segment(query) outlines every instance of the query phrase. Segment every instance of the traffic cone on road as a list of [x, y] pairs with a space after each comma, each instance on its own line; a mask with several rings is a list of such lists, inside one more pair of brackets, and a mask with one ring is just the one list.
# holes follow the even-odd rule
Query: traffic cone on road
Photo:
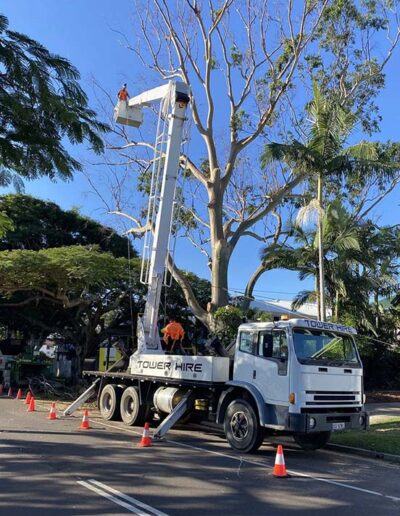
[[27, 405], [29, 405], [30, 401], [32, 397], [32, 395], [30, 391], [28, 390], [24, 403]]
[[56, 407], [56, 403], [54, 402], [52, 402], [52, 404], [48, 417], [49, 420], [56, 420], [57, 418]]
[[143, 432], [141, 440], [138, 444], [137, 446], [140, 447], [151, 447], [152, 445], [152, 440], [150, 436], [149, 427], [149, 423], [145, 423]]
[[21, 388], [19, 388], [17, 393], [16, 398], [18, 400], [22, 399], [22, 392]]
[[0, 384], [0, 396], [4, 394], [3, 393], [4, 388], [3, 384]]
[[33, 395], [30, 400], [28, 409], [27, 410], [28, 412], [32, 412], [35, 411], [35, 401]]
[[275, 463], [273, 471], [273, 476], [280, 478], [284, 478], [289, 476], [288, 475], [286, 469], [282, 445], [278, 445], [276, 456]]
[[89, 422], [88, 409], [85, 409], [83, 418], [81, 423], [79, 429], [90, 429], [91, 427]]
[[12, 397], [12, 389], [10, 386], [8, 392], [8, 397]]

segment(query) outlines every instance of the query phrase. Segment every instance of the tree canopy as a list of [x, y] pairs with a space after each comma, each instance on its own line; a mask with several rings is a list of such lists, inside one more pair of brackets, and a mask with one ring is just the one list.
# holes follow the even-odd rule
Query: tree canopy
[[88, 99], [78, 82], [80, 78], [79, 72], [67, 59], [52, 53], [38, 42], [23, 34], [10, 30], [7, 18], [0, 14], [0, 187], [11, 183], [20, 188], [22, 184], [21, 178], [34, 179], [41, 176], [55, 178], [70, 179], [73, 171], [81, 168], [80, 163], [71, 156], [65, 145], [67, 141], [74, 145], [87, 141], [94, 152], [99, 153], [104, 148], [100, 134], [107, 130], [107, 126], [97, 120], [95, 112], [88, 107]]
[[[0, 323], [41, 337], [55, 330], [63, 334], [79, 347], [82, 357], [93, 353], [109, 329], [131, 324], [132, 318], [134, 329], [136, 314], [143, 309], [145, 288], [140, 282], [140, 262], [135, 251], [126, 238], [75, 211], [64, 211], [54, 203], [19, 194], [0, 196], [0, 208], [8, 217], [10, 229], [0, 240]], [[180, 288], [174, 284], [171, 288], [163, 290], [161, 314], [167, 316], [173, 314], [186, 321], [186, 327], [189, 328], [189, 315]], [[208, 302], [209, 282], [201, 279], [192, 273], [184, 273], [195, 293], [204, 308]]]
[[11, 250], [15, 249], [36, 250], [75, 245], [97, 245], [101, 251], [108, 251], [117, 257], [138, 255], [127, 238], [120, 235], [112, 228], [106, 227], [94, 220], [82, 215], [76, 210], [63, 211], [57, 204], [22, 194], [9, 194], [0, 196], [0, 211], [8, 217], [12, 225], [0, 240], [0, 250]]

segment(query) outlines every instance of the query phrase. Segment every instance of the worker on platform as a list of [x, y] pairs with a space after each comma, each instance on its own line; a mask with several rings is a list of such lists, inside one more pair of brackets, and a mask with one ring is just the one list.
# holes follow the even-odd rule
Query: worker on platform
[[119, 101], [123, 101], [126, 103], [128, 102], [129, 98], [129, 94], [127, 90], [127, 85], [125, 82], [122, 87], [119, 91], [117, 95]]
[[185, 354], [182, 346], [182, 341], [185, 335], [184, 329], [180, 323], [176, 321], [175, 317], [170, 317], [167, 325], [161, 331], [163, 334], [163, 341], [165, 345], [165, 352], [173, 354], [178, 347], [180, 354]]

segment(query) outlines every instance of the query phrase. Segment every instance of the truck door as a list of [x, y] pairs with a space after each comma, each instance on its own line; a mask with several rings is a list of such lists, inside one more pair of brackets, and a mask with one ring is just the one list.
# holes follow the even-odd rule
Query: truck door
[[288, 366], [289, 362], [288, 351], [289, 349], [287, 335], [284, 330], [276, 329], [272, 329], [259, 332], [258, 341], [258, 352], [254, 359], [254, 377], [253, 382], [257, 385], [259, 390], [263, 393], [265, 401], [273, 404], [288, 405], [289, 387], [289, 383]]
[[235, 355], [234, 368], [234, 379], [251, 383], [253, 382], [255, 373], [254, 362], [258, 347], [258, 331], [247, 330], [245, 331], [240, 331], [238, 338], [239, 338], [239, 344]]

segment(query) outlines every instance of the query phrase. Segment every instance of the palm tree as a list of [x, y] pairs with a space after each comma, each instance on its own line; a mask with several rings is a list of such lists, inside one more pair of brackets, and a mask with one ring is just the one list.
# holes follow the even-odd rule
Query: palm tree
[[323, 180], [328, 177], [337, 176], [343, 176], [350, 177], [361, 171], [365, 174], [383, 175], [400, 169], [400, 164], [384, 160], [380, 154], [378, 144], [364, 141], [346, 148], [346, 143], [357, 122], [355, 115], [339, 102], [335, 97], [323, 96], [316, 82], [313, 83], [313, 98], [308, 107], [308, 112], [310, 116], [311, 127], [308, 141], [304, 143], [294, 140], [288, 144], [274, 142], [265, 146], [261, 158], [263, 167], [274, 161], [280, 161], [290, 168], [295, 172], [307, 172], [311, 180], [317, 180], [317, 199], [312, 200], [305, 211], [316, 210], [318, 215], [318, 253], [319, 257], [317, 286], [319, 314], [321, 320], [326, 320], [325, 299], [325, 257], [323, 235]]
[[[379, 228], [370, 221], [358, 221], [343, 206], [338, 199], [326, 206], [322, 222], [325, 256], [325, 279], [327, 300], [333, 309], [333, 319], [338, 321], [347, 316], [361, 328], [376, 336], [379, 324], [383, 317], [381, 304], [378, 299], [393, 293], [398, 285], [400, 246], [400, 229], [396, 227]], [[294, 224], [290, 232], [292, 245], [269, 247], [264, 249], [263, 262], [266, 269], [284, 268], [299, 272], [300, 279], [318, 276], [318, 233], [315, 229], [307, 231], [300, 226]], [[317, 290], [304, 290], [297, 295], [291, 307], [297, 309], [306, 302], [315, 301], [317, 297]]]
[[[335, 307], [335, 316], [338, 317], [340, 299], [347, 295], [346, 284], [346, 274], [360, 265], [365, 265], [360, 247], [357, 224], [351, 217], [338, 200], [327, 206], [321, 221], [322, 233], [325, 251], [325, 278], [327, 295], [331, 305]], [[263, 255], [263, 263], [268, 269], [281, 268], [298, 271], [301, 280], [311, 276], [317, 278], [319, 266], [319, 231], [307, 230], [295, 223], [290, 231], [293, 246], [286, 245], [274, 249], [266, 248]], [[293, 308], [299, 308], [303, 303], [318, 300], [318, 287], [314, 290], [306, 290], [299, 293], [294, 300]]]

